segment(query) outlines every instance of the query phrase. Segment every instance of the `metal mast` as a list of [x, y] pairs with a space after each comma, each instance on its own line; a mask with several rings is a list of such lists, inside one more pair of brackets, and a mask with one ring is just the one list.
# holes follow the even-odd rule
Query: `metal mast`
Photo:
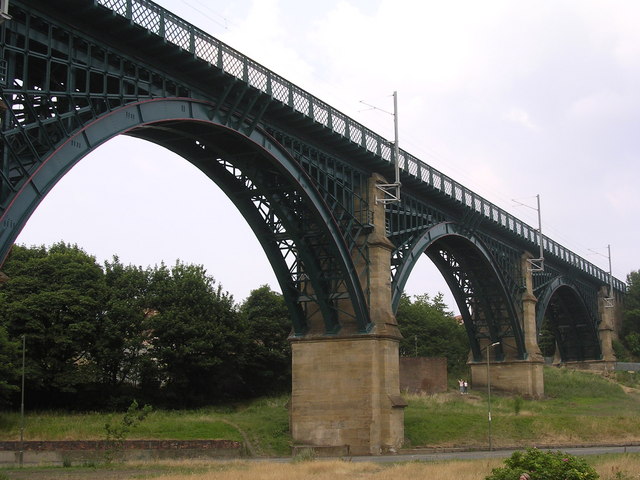
[[400, 203], [400, 190], [401, 186], [400, 179], [399, 151], [398, 130], [398, 119], [397, 96], [397, 91], [393, 91], [394, 109], [393, 115], [394, 119], [394, 135], [395, 137], [393, 153], [393, 157], [395, 172], [395, 179], [394, 183], [378, 184], [377, 188], [385, 194], [380, 198], [376, 197], [376, 202], [385, 204], [394, 203]]

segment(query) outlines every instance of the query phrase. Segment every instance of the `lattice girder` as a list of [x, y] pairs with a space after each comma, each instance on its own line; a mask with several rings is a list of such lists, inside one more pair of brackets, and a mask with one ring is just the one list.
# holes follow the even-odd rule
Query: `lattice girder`
[[[483, 340], [496, 341], [506, 338], [513, 338], [518, 351], [517, 356], [524, 359], [525, 353], [518, 296], [513, 293], [518, 290], [510, 284], [517, 269], [517, 254], [512, 253], [513, 265], [504, 261], [505, 248], [496, 248], [497, 242], [493, 242], [494, 250], [487, 247], [477, 236], [469, 236], [469, 230], [454, 222], [443, 222], [421, 229], [415, 228], [413, 236], [408, 237], [405, 228], [400, 235], [391, 236], [392, 241], [396, 241], [396, 249], [393, 255], [397, 265], [393, 276], [394, 292], [393, 304], [395, 309], [411, 270], [423, 252], [431, 259], [442, 274], [452, 292], [462, 316], [468, 333], [472, 352], [477, 361], [481, 356], [480, 345]], [[496, 261], [496, 255], [501, 259]], [[432, 214], [431, 218], [438, 217]]]
[[[234, 78], [219, 74], [206, 93], [199, 86], [187, 85], [176, 78], [74, 31], [67, 30], [45, 16], [14, 7], [11, 32], [2, 25], [2, 58], [9, 64], [1, 94], [3, 102], [8, 108], [1, 128], [3, 167], [0, 173], [0, 213], [4, 227], [2, 234], [3, 258], [20, 228], [40, 201], [65, 173], [88, 152], [115, 134], [133, 132], [132, 128], [155, 116], [195, 117], [204, 114], [207, 120], [239, 132], [246, 137], [254, 133], [269, 104], [269, 97]], [[363, 333], [370, 328], [365, 295], [359, 284], [359, 276], [367, 277], [368, 271], [354, 272], [352, 255], [364, 258], [359, 264], [367, 268], [365, 241], [368, 232], [361, 220], [367, 216], [367, 200], [357, 193], [367, 176], [345, 163], [333, 159], [329, 167], [325, 154], [320, 162], [307, 155], [299, 155], [285, 173], [308, 184], [295, 192], [290, 185], [268, 184], [263, 172], [253, 168], [254, 184], [244, 183], [246, 191], [256, 187], [255, 176], [264, 175], [256, 189], [262, 197], [250, 200], [271, 234], [272, 249], [268, 255], [273, 264], [276, 250], [286, 266], [289, 280], [282, 290], [292, 292], [290, 301], [322, 312], [326, 332], [336, 332], [340, 327], [338, 317], [350, 316]], [[168, 108], [169, 112], [154, 111], [154, 107], [144, 103], [160, 97], [182, 99], [199, 96], [211, 102], [209, 108], [199, 101], [194, 114], [194, 103], [186, 101]], [[170, 126], [166, 124], [157, 130], [166, 143], [171, 143]], [[301, 176], [301, 170], [309, 172], [312, 164], [321, 170], [321, 174]], [[300, 317], [294, 327], [299, 334], [308, 328]], [[260, 135], [261, 148], [274, 140]], [[316, 196], [313, 207], [308, 207], [310, 190]], [[284, 240], [281, 230], [286, 222], [289, 238]], [[345, 298], [356, 304], [344, 312]], [[100, 119], [118, 125], [110, 131]], [[250, 172], [251, 163], [244, 163], [244, 170]], [[281, 283], [285, 268], [279, 266]], [[242, 159], [230, 157], [237, 166]], [[304, 274], [311, 280], [299, 281]], [[314, 209], [325, 210], [319, 216]]]

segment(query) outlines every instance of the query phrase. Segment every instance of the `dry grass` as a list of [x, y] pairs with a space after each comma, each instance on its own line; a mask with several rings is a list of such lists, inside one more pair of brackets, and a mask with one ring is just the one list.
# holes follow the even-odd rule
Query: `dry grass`
[[[492, 469], [504, 465], [503, 459], [483, 459], [483, 460], [428, 462], [413, 462], [397, 464], [390, 464], [366, 462], [352, 462], [337, 460], [320, 460], [292, 463], [261, 462], [257, 463], [244, 461], [201, 464], [203, 470], [196, 467], [197, 463], [189, 462], [182, 464], [190, 473], [162, 475], [162, 480], [296, 480], [300, 479], [325, 480], [399, 480], [414, 479], [461, 480], [476, 480], [483, 479], [490, 474]], [[610, 455], [592, 458], [594, 466], [602, 480], [640, 480], [640, 455]]]
[[[143, 478], [165, 480], [373, 480], [433, 479], [438, 480], [481, 480], [490, 474], [492, 469], [504, 465], [503, 460], [494, 458], [479, 460], [458, 460], [435, 462], [410, 462], [397, 464], [366, 462], [353, 462], [338, 460], [319, 460], [298, 462], [244, 461], [227, 461], [213, 462], [201, 460], [191, 460], [130, 463], [106, 469], [101, 468], [93, 469], [12, 469], [5, 478], [0, 470], [0, 478], [23, 480], [65, 480], [90, 478], [94, 480], [130, 480]], [[640, 480], [640, 454], [609, 455], [586, 458], [594, 466], [602, 480]]]
[[493, 459], [478, 461], [437, 462], [422, 463], [414, 462], [394, 465], [362, 462], [351, 462], [336, 460], [323, 460], [295, 463], [255, 463], [235, 462], [231, 464], [226, 464], [223, 469], [216, 468], [210, 471], [193, 474], [174, 474], [162, 477], [163, 480], [298, 480], [302, 478], [317, 480], [351, 480], [355, 479], [378, 480], [404, 480], [408, 478], [429, 478], [441, 480], [476, 480], [484, 477], [490, 473], [491, 469], [500, 465], [500, 460]]

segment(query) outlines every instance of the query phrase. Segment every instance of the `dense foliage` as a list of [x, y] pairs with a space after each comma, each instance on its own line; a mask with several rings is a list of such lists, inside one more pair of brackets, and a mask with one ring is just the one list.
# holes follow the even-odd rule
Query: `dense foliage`
[[640, 271], [634, 271], [627, 275], [628, 293], [625, 299], [624, 315], [622, 335], [624, 345], [636, 359], [640, 358]]
[[597, 480], [599, 476], [593, 467], [587, 464], [584, 460], [563, 452], [542, 451], [531, 447], [525, 451], [515, 451], [505, 462], [505, 467], [500, 467], [492, 470], [492, 474], [485, 480], [511, 480], [521, 478], [521, 474], [525, 474], [532, 480]]
[[17, 405], [22, 349], [22, 335], [26, 337], [26, 403], [31, 408], [98, 408], [127, 406], [134, 397], [142, 402], [171, 408], [204, 405], [248, 396], [285, 391], [289, 386], [290, 352], [287, 340], [290, 326], [282, 297], [265, 286], [253, 291], [243, 305], [235, 304], [233, 298], [202, 267], [178, 262], [172, 267], [162, 265], [147, 269], [122, 265], [117, 257], [101, 266], [92, 257], [76, 246], [60, 243], [47, 248], [14, 246], [3, 268], [10, 280], [0, 285], [0, 403]]
[[458, 373], [466, 364], [469, 348], [468, 338], [465, 328], [456, 320], [443, 301], [443, 294], [437, 294], [432, 300], [428, 294], [413, 296], [413, 300], [404, 294], [400, 301], [397, 313], [397, 319], [403, 338], [400, 344], [400, 352], [402, 356], [433, 357], [446, 357], [449, 371]]

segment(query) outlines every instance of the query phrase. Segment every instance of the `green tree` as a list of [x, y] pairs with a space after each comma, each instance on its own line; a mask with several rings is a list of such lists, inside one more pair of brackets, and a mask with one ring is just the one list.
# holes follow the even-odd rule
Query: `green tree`
[[291, 323], [283, 296], [271, 290], [268, 284], [252, 291], [240, 308], [240, 312], [244, 323], [244, 334], [246, 338], [245, 362], [243, 376], [253, 395], [259, 395], [287, 391], [291, 386], [291, 351], [288, 337], [291, 331]]
[[538, 338], [538, 344], [540, 349], [543, 356], [547, 357], [551, 357], [555, 354], [556, 346], [556, 342], [554, 333], [552, 325], [549, 319], [545, 317], [542, 324]]
[[235, 307], [232, 296], [222, 290], [201, 266], [189, 265], [178, 262], [170, 269], [163, 265], [154, 269], [151, 273], [149, 292], [149, 305], [153, 312], [149, 319], [149, 325], [152, 330], [152, 338], [150, 342], [150, 354], [156, 361], [158, 379], [162, 385], [162, 397], [157, 401], [179, 406], [195, 406], [230, 398], [243, 388], [240, 372], [242, 363], [242, 335], [239, 328], [239, 315]]
[[19, 391], [18, 383], [20, 378], [19, 357], [19, 346], [17, 341], [12, 342], [9, 338], [5, 327], [0, 324], [0, 406], [8, 405], [10, 403], [11, 395]]
[[0, 317], [6, 319], [9, 338], [16, 339], [25, 333], [27, 340], [27, 377], [29, 381], [31, 402], [50, 405], [65, 402], [65, 394], [76, 393], [92, 381], [88, 352], [95, 337], [96, 325], [101, 317], [105, 294], [105, 284], [102, 270], [94, 258], [75, 245], [61, 243], [53, 244], [50, 248], [14, 246], [4, 266], [4, 270], [10, 279], [0, 286]]
[[396, 316], [403, 339], [400, 343], [400, 354], [406, 356], [446, 357], [449, 370], [458, 371], [465, 366], [469, 350], [469, 345], [467, 336], [464, 326], [460, 325], [444, 303], [442, 294], [438, 293], [432, 300], [428, 294], [415, 296], [413, 301], [405, 294], [401, 298]]
[[627, 275], [628, 292], [625, 298], [622, 334], [623, 342], [627, 349], [636, 357], [640, 357], [640, 271], [633, 271]]
[[149, 271], [132, 265], [124, 266], [116, 255], [111, 261], [104, 262], [105, 282], [107, 289], [104, 306], [104, 314], [96, 326], [95, 340], [91, 347], [91, 359], [95, 363], [96, 375], [103, 397], [112, 397], [116, 402], [118, 397], [129, 402], [130, 395], [123, 391], [127, 387], [140, 386], [148, 360], [146, 343], [150, 337], [148, 322], [147, 293], [149, 286]]

